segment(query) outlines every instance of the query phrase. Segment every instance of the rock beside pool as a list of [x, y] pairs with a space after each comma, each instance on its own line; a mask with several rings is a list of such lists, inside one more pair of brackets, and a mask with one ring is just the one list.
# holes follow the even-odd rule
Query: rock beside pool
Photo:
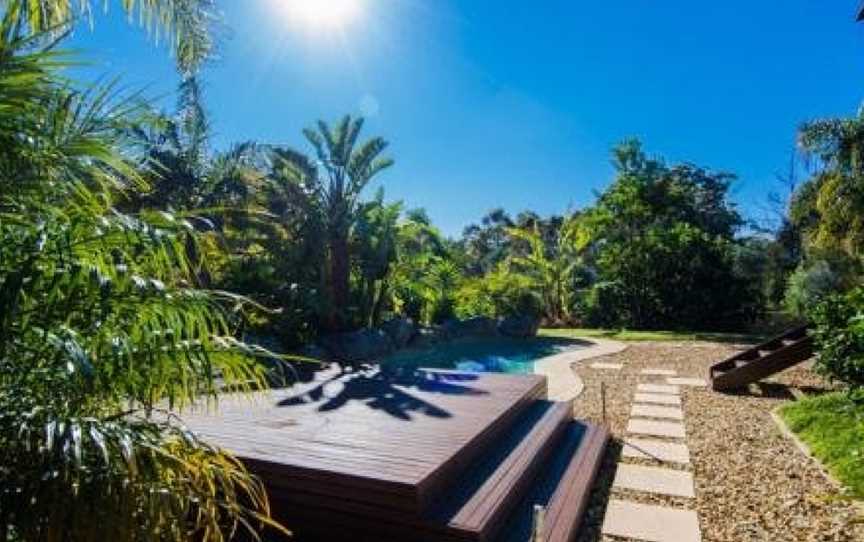
[[474, 337], [493, 336], [497, 334], [497, 323], [494, 319], [483, 316], [476, 316], [464, 320], [454, 319], [448, 320], [443, 326], [448, 334], [453, 338]]
[[433, 346], [442, 342], [447, 341], [450, 337], [446, 330], [441, 326], [435, 326], [431, 327], [421, 326], [417, 330], [410, 344], [412, 347], [423, 348]]
[[381, 329], [391, 340], [395, 348], [399, 349], [405, 347], [415, 336], [417, 329], [413, 321], [408, 318], [394, 318], [381, 325]]
[[323, 337], [319, 340], [320, 345], [326, 350], [330, 358], [340, 362], [356, 363], [376, 360], [391, 353], [393, 348], [393, 344], [389, 336], [383, 331], [379, 329], [362, 329], [357, 331], [328, 335]]
[[498, 325], [497, 329], [503, 335], [515, 338], [527, 338], [535, 336], [539, 328], [540, 322], [538, 318], [531, 316], [525, 315], [523, 316], [512, 316], [503, 318]]

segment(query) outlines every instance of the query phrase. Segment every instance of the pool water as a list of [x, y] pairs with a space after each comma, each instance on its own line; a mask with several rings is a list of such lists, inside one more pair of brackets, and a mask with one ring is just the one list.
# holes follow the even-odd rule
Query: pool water
[[556, 354], [562, 351], [579, 347], [580, 342], [565, 339], [555, 338], [513, 339], [496, 338], [463, 340], [445, 343], [424, 349], [413, 349], [401, 351], [382, 360], [382, 365], [392, 367], [433, 368], [441, 368], [475, 372], [492, 372], [516, 374], [529, 374], [534, 372], [534, 362], [541, 358]]

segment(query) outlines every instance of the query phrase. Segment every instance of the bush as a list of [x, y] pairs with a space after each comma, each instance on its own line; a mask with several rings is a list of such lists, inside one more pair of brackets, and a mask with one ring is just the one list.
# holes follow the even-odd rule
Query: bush
[[476, 316], [500, 317], [521, 315], [540, 316], [543, 310], [542, 301], [533, 289], [531, 280], [521, 275], [510, 273], [502, 269], [490, 273], [484, 276], [465, 281], [456, 293], [455, 306], [456, 315], [461, 318]]
[[594, 285], [587, 293], [585, 297], [583, 311], [585, 325], [590, 327], [609, 328], [617, 327], [627, 320], [627, 315], [622, 312], [624, 305], [623, 296], [616, 282], [601, 282]]
[[828, 296], [811, 311], [811, 318], [814, 324], [816, 344], [820, 354], [816, 367], [819, 372], [836, 381], [842, 382], [849, 386], [854, 393], [864, 390], [864, 288], [859, 287], [845, 294]]
[[807, 266], [801, 266], [790, 276], [784, 300], [787, 311], [796, 316], [804, 316], [825, 296], [831, 292], [837, 291], [841, 284], [841, 277], [833, 271], [831, 266], [827, 261], [819, 260]]

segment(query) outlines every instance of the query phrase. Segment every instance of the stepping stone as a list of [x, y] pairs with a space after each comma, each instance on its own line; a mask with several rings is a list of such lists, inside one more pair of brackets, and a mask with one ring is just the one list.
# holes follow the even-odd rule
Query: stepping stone
[[685, 438], [685, 428], [683, 424], [676, 422], [657, 421], [635, 418], [628, 421], [627, 432], [632, 433], [673, 438]]
[[690, 464], [690, 456], [689, 451], [686, 445], [677, 443], [672, 443], [659, 440], [632, 438], [625, 438], [622, 450], [622, 456], [627, 458], [650, 459], [675, 463]]
[[607, 363], [597, 362], [599, 363], [594, 363], [589, 366], [593, 369], [606, 370], [622, 370], [623, 364]]
[[670, 496], [690, 498], [695, 498], [693, 475], [689, 472], [660, 467], [626, 464], [622, 463], [618, 465], [612, 488], [626, 489]]
[[676, 376], [677, 372], [675, 370], [667, 369], [645, 369], [641, 371], [641, 375], [660, 376]]
[[673, 385], [678, 385], [698, 387], [703, 387], [707, 386], [707, 382], [703, 379], [697, 378], [667, 378], [667, 383]]
[[679, 396], [664, 394], [642, 393], [636, 393], [634, 396], [634, 402], [639, 403], [648, 403], [668, 405], [681, 405], [681, 400]]
[[683, 420], [684, 416], [683, 412], [679, 407], [674, 407], [650, 405], [634, 404], [631, 409], [631, 417], [638, 417], [661, 418], [677, 420]]
[[603, 534], [625, 538], [643, 540], [649, 542], [701, 542], [701, 535], [696, 512], [654, 505], [639, 504], [615, 499], [610, 499], [607, 505], [602, 530]]
[[637, 391], [647, 392], [652, 393], [679, 394], [680, 388], [675, 385], [651, 384], [637, 384]]

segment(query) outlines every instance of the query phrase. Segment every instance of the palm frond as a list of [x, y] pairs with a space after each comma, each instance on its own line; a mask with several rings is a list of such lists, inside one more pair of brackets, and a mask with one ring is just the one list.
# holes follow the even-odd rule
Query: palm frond
[[[214, 54], [214, 42], [212, 36], [212, 27], [218, 22], [214, 0], [119, 0], [120, 4], [130, 17], [144, 27], [157, 42], [166, 41], [171, 46], [181, 73], [187, 75], [194, 73], [201, 65]], [[79, 18], [85, 18], [92, 23], [94, 16], [94, 3], [90, 0], [11, 0], [8, 4], [6, 13], [14, 13], [22, 26], [26, 26], [32, 34], [55, 32]], [[103, 8], [108, 9], [108, 2], [104, 1]]]

